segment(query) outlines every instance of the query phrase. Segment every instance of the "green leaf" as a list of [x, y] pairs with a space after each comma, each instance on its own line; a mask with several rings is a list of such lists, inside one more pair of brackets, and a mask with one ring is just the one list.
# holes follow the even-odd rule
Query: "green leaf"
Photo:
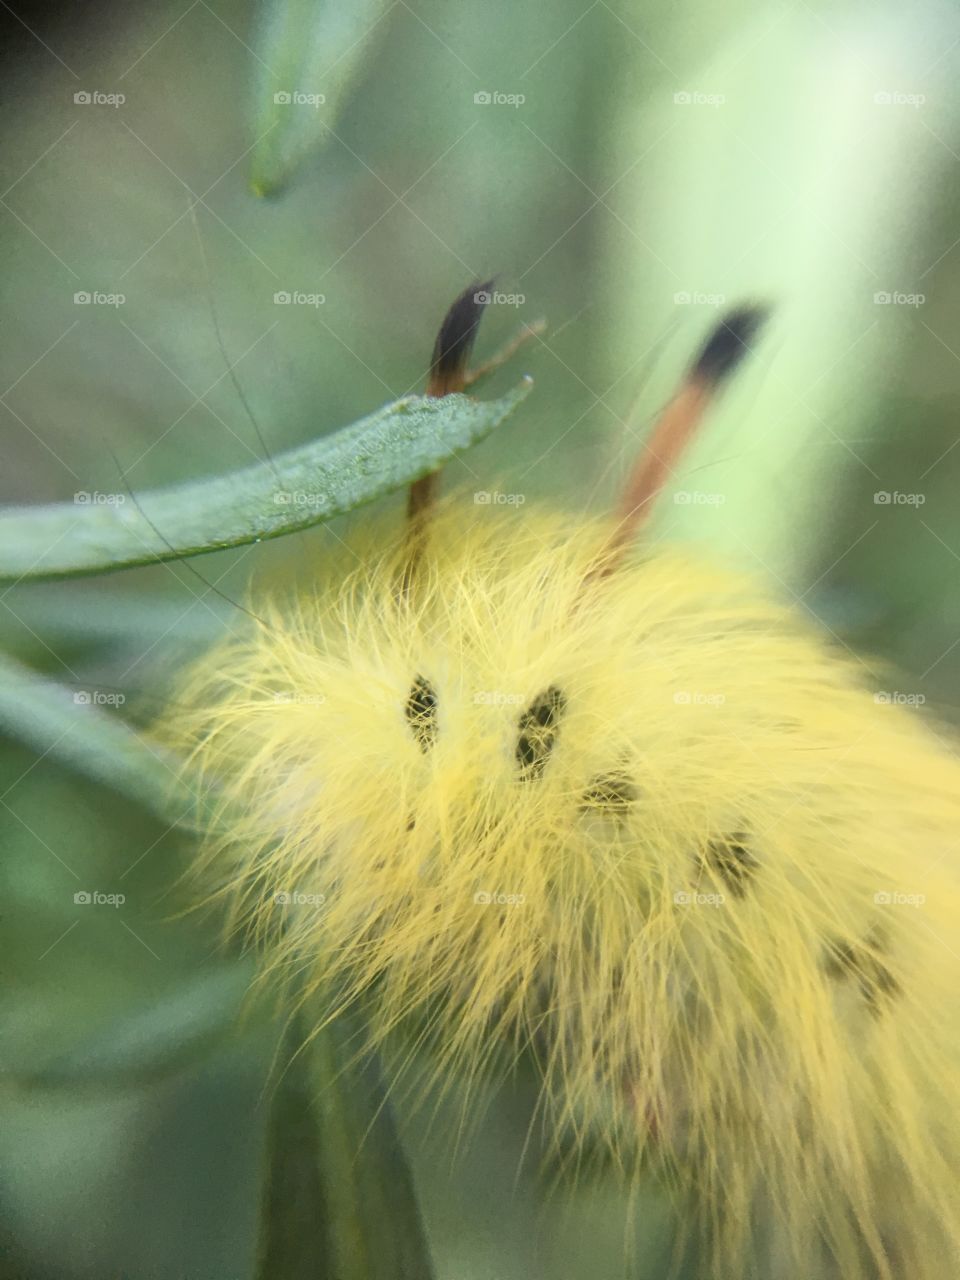
[[258, 1280], [404, 1280], [430, 1280], [433, 1271], [409, 1169], [399, 1140], [378, 1058], [356, 1052], [357, 1029], [350, 1016], [343, 1013], [307, 1040], [302, 1013], [291, 1021], [286, 1042], [290, 1061], [275, 1094], [270, 1129], [267, 1178], [261, 1221]]
[[50, 756], [94, 781], [107, 786], [140, 803], [166, 820], [189, 822], [188, 815], [196, 815], [200, 807], [196, 795], [184, 780], [177, 760], [116, 715], [107, 713], [91, 702], [91, 690], [75, 690], [39, 674], [8, 656], [0, 656], [0, 730], [28, 744], [42, 757]]
[[322, 1174], [323, 1143], [307, 1057], [308, 1049], [296, 1056], [303, 1042], [302, 1021], [296, 1016], [288, 1027], [280, 1062], [284, 1073], [272, 1097], [267, 1133], [266, 1165], [262, 1187], [255, 1280], [272, 1280], [278, 1276], [289, 1280], [341, 1280], [331, 1266], [330, 1215]]
[[98, 573], [243, 545], [307, 528], [371, 501], [434, 470], [459, 451], [481, 440], [503, 421], [533, 385], [527, 379], [511, 393], [496, 401], [478, 401], [464, 395], [404, 398], [337, 432], [237, 472], [140, 494], [135, 503], [126, 494], [78, 494], [73, 503], [0, 509], [0, 581], [20, 581]]
[[82, 1088], [97, 1090], [143, 1084], [166, 1077], [200, 1059], [236, 1029], [239, 1011], [252, 981], [252, 966], [244, 961], [229, 965], [218, 965], [189, 978], [147, 1008], [135, 1011], [99, 1030], [95, 1036], [46, 1061], [24, 1065], [11, 1073], [18, 1088]]
[[185, 612], [182, 600], [169, 594], [128, 591], [128, 584], [117, 581], [112, 589], [105, 586], [92, 597], [89, 583], [78, 581], [73, 583], [53, 582], [17, 592], [16, 613], [0, 610], [0, 638], [5, 648], [17, 643], [36, 646], [38, 635], [54, 648], [59, 643], [108, 645], [116, 647], [153, 645], [159, 639], [186, 647], [210, 645], [235, 618], [236, 610], [228, 602], [211, 594], [204, 599], [204, 609]]
[[331, 1274], [342, 1280], [430, 1280], [433, 1270], [409, 1168], [398, 1134], [379, 1057], [371, 1053], [359, 1057], [357, 1047], [365, 1031], [343, 1013], [314, 1039], [313, 1050], [316, 1066], [317, 1102], [325, 1148], [326, 1192], [331, 1211], [331, 1243], [335, 1266]]
[[361, 66], [390, 6], [386, 0], [267, 0], [262, 6], [261, 31], [255, 47], [259, 70], [256, 80], [253, 126], [257, 141], [252, 156], [251, 183], [257, 195], [275, 194], [287, 183], [309, 151], [322, 147], [329, 138], [350, 85]]

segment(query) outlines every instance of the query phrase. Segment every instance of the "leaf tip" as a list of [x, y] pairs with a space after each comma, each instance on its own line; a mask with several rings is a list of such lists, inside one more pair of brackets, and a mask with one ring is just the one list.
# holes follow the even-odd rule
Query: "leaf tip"
[[284, 184], [282, 180], [277, 178], [270, 178], [260, 174], [253, 173], [250, 178], [249, 186], [253, 195], [260, 199], [268, 199], [281, 194]]

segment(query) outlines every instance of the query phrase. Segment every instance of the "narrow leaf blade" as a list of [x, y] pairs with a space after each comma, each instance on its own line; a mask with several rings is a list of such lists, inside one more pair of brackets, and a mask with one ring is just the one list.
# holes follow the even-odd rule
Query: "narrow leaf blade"
[[267, 1176], [262, 1203], [257, 1280], [393, 1280], [430, 1280], [434, 1274], [412, 1181], [396, 1129], [377, 1057], [351, 1050], [357, 1027], [345, 1013], [310, 1036], [302, 1012], [289, 1025], [286, 1041], [289, 1061], [273, 1099], [268, 1144]]
[[256, 195], [276, 194], [287, 184], [310, 151], [320, 149], [330, 137], [349, 89], [379, 33], [391, 4], [386, 0], [268, 0], [262, 5], [261, 28], [255, 51], [258, 59], [253, 118], [255, 143], [251, 165], [251, 183]]
[[141, 494], [136, 503], [121, 493], [111, 502], [99, 502], [94, 494], [78, 495], [74, 502], [0, 509], [0, 581], [20, 581], [98, 573], [189, 556], [277, 537], [317, 524], [369, 502], [432, 471], [494, 430], [525, 396], [531, 384], [526, 382], [496, 401], [478, 401], [462, 395], [404, 398], [337, 432], [240, 471]]

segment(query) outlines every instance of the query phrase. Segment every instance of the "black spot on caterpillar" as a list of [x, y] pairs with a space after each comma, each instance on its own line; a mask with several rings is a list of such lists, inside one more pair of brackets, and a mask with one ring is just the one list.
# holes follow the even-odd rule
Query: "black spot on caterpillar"
[[416, 675], [405, 705], [406, 718], [421, 749], [425, 753], [434, 745], [437, 733], [437, 696], [433, 685], [421, 675]]
[[623, 817], [638, 797], [638, 787], [623, 771], [597, 775], [583, 795], [582, 810], [586, 812], [594, 810]]
[[735, 897], [744, 898], [747, 881], [751, 878], [759, 865], [757, 859], [751, 854], [748, 844], [749, 838], [745, 832], [737, 832], [727, 836], [713, 840], [709, 844], [702, 858], [703, 864], [717, 874]]
[[566, 706], [566, 697], [557, 687], [551, 686], [535, 698], [519, 719], [519, 733], [516, 749], [516, 756], [521, 780], [530, 780], [541, 776], [556, 740], [558, 720]]
[[877, 1015], [883, 1011], [883, 998], [891, 998], [901, 993], [900, 984], [882, 957], [884, 946], [875, 933], [864, 944], [856, 945], [846, 940], [836, 939], [829, 943], [824, 961], [824, 970], [834, 980], [853, 979], [857, 981], [861, 993], [871, 1012]]

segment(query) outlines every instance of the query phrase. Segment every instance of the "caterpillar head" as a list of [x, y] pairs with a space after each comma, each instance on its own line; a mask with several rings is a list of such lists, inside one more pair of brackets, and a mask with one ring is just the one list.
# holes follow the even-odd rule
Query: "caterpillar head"
[[[434, 497], [430, 476], [413, 487], [406, 527], [370, 530], [342, 548], [294, 603], [259, 608], [261, 627], [199, 665], [179, 701], [196, 709], [176, 722], [200, 768], [223, 789], [228, 837], [211, 840], [207, 854], [232, 899], [234, 915], [274, 941], [267, 954], [280, 964], [315, 957], [317, 979], [344, 998], [378, 987], [373, 1019], [385, 1031], [407, 1011], [440, 999], [458, 1030], [442, 1037], [446, 1052], [473, 1054], [505, 1029], [529, 1036], [549, 997], [548, 957], [560, 955], [572, 931], [586, 938], [613, 898], [624, 908], [587, 963], [603, 972], [567, 976], [607, 992], [616, 981], [629, 938], [650, 914], [668, 908], [710, 862], [702, 832], [712, 823], [721, 842], [744, 821], [722, 789], [710, 788], [726, 648], [717, 642], [777, 625], [739, 600], [739, 586], [665, 554], [631, 562], [625, 556], [627, 536], [662, 483], [669, 456], [752, 338], [761, 315], [746, 309], [718, 326], [669, 409], [619, 516], [601, 520]], [[462, 389], [485, 286], [471, 286], [450, 309], [434, 350], [430, 394]], [[708, 622], [719, 672], [705, 676], [696, 643], [713, 608], [738, 614], [736, 626]], [[575, 985], [561, 995], [583, 1020], [583, 994]]]

